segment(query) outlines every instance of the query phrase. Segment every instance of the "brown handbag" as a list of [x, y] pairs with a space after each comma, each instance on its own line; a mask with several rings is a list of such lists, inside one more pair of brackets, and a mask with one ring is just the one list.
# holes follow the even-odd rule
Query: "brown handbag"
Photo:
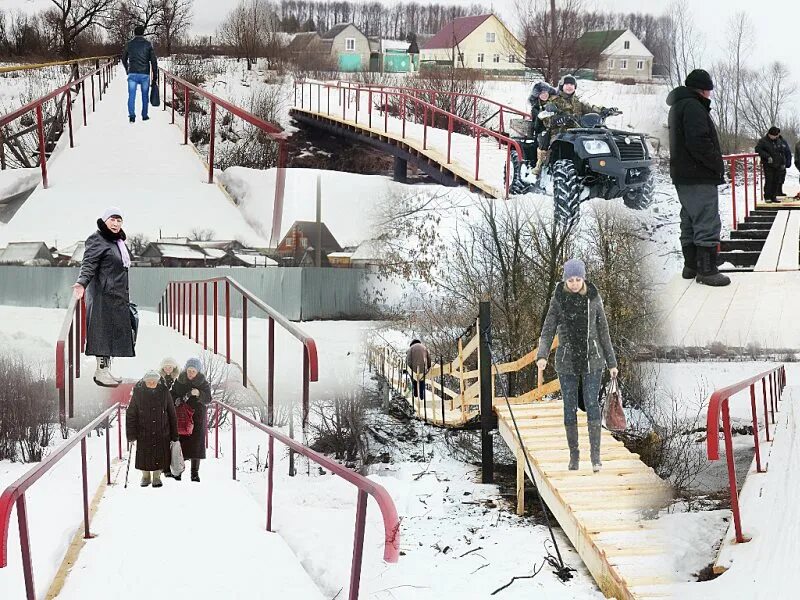
[[605, 403], [603, 416], [606, 428], [613, 431], [623, 431], [627, 429], [626, 419], [622, 404], [622, 398], [617, 378], [613, 378], [611, 381]]

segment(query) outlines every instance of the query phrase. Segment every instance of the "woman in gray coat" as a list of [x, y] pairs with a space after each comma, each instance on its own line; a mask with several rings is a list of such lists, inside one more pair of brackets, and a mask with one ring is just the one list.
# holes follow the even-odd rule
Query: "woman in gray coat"
[[555, 358], [555, 368], [559, 378], [564, 406], [564, 421], [570, 454], [569, 470], [579, 469], [579, 454], [577, 416], [579, 386], [582, 382], [584, 404], [587, 411], [591, 461], [594, 473], [601, 469], [600, 452], [601, 417], [598, 397], [604, 368], [608, 367], [612, 379], [618, 375], [617, 363], [610, 337], [602, 300], [596, 287], [586, 280], [585, 264], [576, 258], [566, 262], [564, 266], [564, 281], [556, 287], [542, 330], [537, 357], [537, 365], [541, 371], [547, 366], [547, 360], [554, 337], [558, 333], [559, 343]]
[[74, 297], [80, 300], [86, 293], [87, 326], [86, 355], [97, 356], [97, 366], [94, 376], [95, 384], [105, 387], [117, 387], [122, 380], [111, 375], [109, 368], [112, 357], [135, 357], [129, 297], [128, 271], [130, 264], [130, 255], [125, 244], [126, 235], [122, 228], [122, 210], [115, 207], [107, 208], [97, 222], [97, 231], [87, 239], [79, 277], [73, 288]]

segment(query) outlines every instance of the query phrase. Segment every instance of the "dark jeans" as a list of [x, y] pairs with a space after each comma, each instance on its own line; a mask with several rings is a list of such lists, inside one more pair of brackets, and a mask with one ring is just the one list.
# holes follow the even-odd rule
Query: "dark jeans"
[[719, 213], [718, 190], [716, 185], [710, 184], [677, 184], [675, 185], [682, 208], [680, 213], [681, 223], [681, 230], [680, 241], [682, 246], [694, 244], [696, 246], [715, 247], [720, 243], [721, 223]]
[[783, 195], [782, 187], [785, 180], [786, 173], [785, 169], [776, 169], [764, 166], [764, 186], [763, 191], [764, 199], [775, 200], [778, 195]]
[[558, 375], [560, 383], [564, 407], [564, 425], [577, 425], [577, 413], [579, 398], [579, 383], [582, 383], [584, 404], [588, 421], [601, 421], [599, 402], [599, 394], [603, 370], [579, 375], [560, 373]]
[[424, 375], [418, 382], [412, 375], [412, 386], [413, 398], [419, 398], [424, 401], [425, 399], [425, 379]]

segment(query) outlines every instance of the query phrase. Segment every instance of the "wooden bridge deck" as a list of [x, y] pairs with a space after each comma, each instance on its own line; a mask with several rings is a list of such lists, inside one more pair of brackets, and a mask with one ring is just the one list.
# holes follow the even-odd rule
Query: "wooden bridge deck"
[[[669, 502], [670, 489], [656, 474], [607, 431], [603, 430], [601, 445], [602, 470], [595, 474], [591, 469], [585, 413], [579, 412], [581, 464], [579, 471], [568, 471], [567, 466], [569, 453], [563, 423], [562, 402], [540, 401], [512, 407], [532, 470], [528, 470], [508, 409], [504, 402], [495, 404], [500, 435], [517, 457], [518, 476], [523, 470], [535, 484], [542, 497], [605, 595], [620, 600], [671, 597], [671, 587], [677, 580], [666, 532], [651, 519]], [[518, 509], [522, 508], [524, 499], [518, 477]]]

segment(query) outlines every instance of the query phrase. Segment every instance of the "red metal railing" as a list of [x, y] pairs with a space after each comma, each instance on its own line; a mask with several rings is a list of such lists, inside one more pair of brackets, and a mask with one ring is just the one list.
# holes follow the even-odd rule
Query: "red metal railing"
[[95, 76], [98, 80], [97, 91], [101, 101], [103, 94], [115, 72], [116, 58], [100, 66], [95, 70], [60, 87], [44, 96], [33, 101], [7, 114], [0, 117], [0, 168], [5, 169], [4, 143], [2, 143], [3, 127], [31, 112], [35, 112], [38, 141], [38, 148], [43, 188], [47, 188], [49, 184], [47, 166], [45, 137], [44, 130], [43, 104], [62, 96], [66, 106], [66, 118], [70, 143], [70, 148], [74, 147], [73, 123], [72, 114], [72, 96], [79, 87], [82, 104], [82, 111], [84, 127], [88, 124], [87, 115], [87, 102], [85, 86], [86, 80], [90, 81], [91, 93], [91, 110], [95, 111], [97, 99], [95, 93]]
[[86, 339], [86, 309], [85, 300], [77, 301], [73, 296], [68, 305], [64, 320], [56, 342], [56, 355], [55, 360], [56, 384], [59, 394], [59, 415], [62, 425], [66, 423], [67, 416], [74, 417], [74, 379], [80, 377], [81, 371], [81, 354], [85, 351]]
[[476, 94], [400, 86], [370, 85], [361, 85], [350, 82], [337, 82], [337, 85], [349, 88], [388, 90], [395, 90], [427, 100], [430, 104], [437, 105], [437, 99], [446, 98], [445, 106], [449, 101], [449, 112], [454, 114], [457, 101], [461, 100], [472, 104], [473, 112], [472, 122], [481, 125], [478, 121], [479, 115], [484, 112], [478, 108], [482, 105], [487, 105], [499, 118], [499, 132], [505, 132], [505, 116], [510, 114], [531, 120], [531, 114], [506, 104], [498, 102], [490, 98]]
[[[173, 328], [203, 346], [205, 350], [212, 349], [214, 353], [224, 355], [230, 365], [232, 348], [231, 335], [231, 289], [240, 294], [242, 306], [242, 376], [244, 386], [248, 387], [248, 313], [250, 304], [268, 315], [267, 397], [268, 425], [274, 424], [275, 344], [275, 324], [277, 324], [303, 344], [302, 398], [302, 428], [305, 440], [309, 411], [309, 383], [318, 381], [318, 355], [315, 341], [289, 320], [230, 277], [219, 277], [204, 280], [174, 281], [169, 283], [158, 305], [159, 324]], [[220, 351], [220, 316], [225, 320], [224, 332], [225, 340], [224, 353]], [[290, 437], [294, 435], [293, 418], [289, 418]], [[295, 473], [292, 460], [290, 472]], [[212, 302], [209, 308], [209, 291]], [[200, 334], [202, 314], [202, 339]], [[223, 306], [219, 306], [221, 299]]]
[[736, 230], [738, 226], [737, 215], [737, 184], [738, 166], [740, 162], [744, 181], [744, 191], [745, 219], [750, 213], [750, 206], [749, 201], [750, 191], [752, 185], [753, 206], [754, 210], [760, 197], [762, 183], [761, 178], [760, 160], [758, 155], [753, 153], [723, 155], [730, 178], [732, 199], [732, 229]]
[[[452, 145], [454, 129], [456, 123], [470, 132], [476, 141], [474, 172], [474, 181], [480, 181], [481, 138], [488, 137], [497, 140], [499, 147], [506, 146], [505, 171], [505, 197], [508, 199], [512, 173], [511, 148], [515, 149], [520, 160], [524, 156], [521, 147], [517, 141], [507, 136], [446, 111], [413, 95], [393, 89], [378, 89], [355, 87], [351, 88], [314, 82], [295, 82], [294, 89], [295, 106], [306, 108], [306, 87], [308, 87], [308, 109], [313, 111], [314, 88], [316, 87], [317, 112], [331, 116], [331, 92], [335, 93], [341, 107], [342, 120], [348, 121], [347, 108], [355, 107], [355, 116], [354, 120], [357, 124], [362, 103], [366, 103], [367, 125], [373, 128], [373, 108], [377, 108], [377, 112], [383, 113], [383, 132], [389, 134], [389, 113], [393, 110], [397, 111], [397, 117], [402, 121], [401, 132], [401, 140], [411, 139], [406, 133], [406, 124], [410, 119], [415, 123], [423, 125], [423, 150], [428, 150], [428, 128], [440, 129], [433, 125], [437, 115], [439, 120], [447, 123], [447, 144], [446, 165], [452, 164]], [[323, 109], [322, 100], [322, 89], [326, 90], [327, 107]]]
[[354, 544], [351, 567], [351, 573], [348, 600], [357, 600], [359, 594], [368, 496], [372, 496], [381, 511], [384, 527], [384, 544], [383, 559], [391, 564], [399, 560], [399, 531], [400, 521], [393, 501], [387, 491], [380, 485], [295, 441], [273, 428], [258, 422], [234, 408], [222, 403], [214, 402], [217, 414], [215, 439], [219, 439], [219, 409], [227, 410], [231, 414], [232, 456], [232, 479], [237, 480], [237, 419], [241, 419], [269, 436], [267, 467], [266, 525], [267, 531], [273, 531], [273, 497], [275, 456], [274, 443], [276, 439], [294, 452], [305, 457], [357, 487], [358, 491]]
[[707, 455], [709, 460], [719, 460], [719, 448], [720, 414], [722, 418], [722, 431], [724, 439], [731, 500], [731, 508], [734, 522], [736, 541], [740, 543], [747, 541], [743, 536], [738, 498], [738, 490], [733, 452], [733, 446], [729, 407], [729, 398], [749, 387], [756, 465], [757, 472], [761, 473], [766, 471], [762, 468], [759, 438], [759, 425], [757, 413], [756, 384], [761, 383], [766, 441], [771, 441], [769, 426], [771, 420], [775, 424], [775, 416], [786, 382], [786, 373], [783, 365], [714, 392], [710, 397], [707, 418]]
[[119, 458], [121, 459], [121, 406], [117, 403], [103, 412], [93, 421], [76, 434], [74, 438], [66, 442], [8, 487], [0, 496], [0, 569], [8, 566], [8, 536], [12, 509], [16, 506], [23, 570], [27, 600], [36, 600], [34, 583], [30, 536], [25, 492], [54, 467], [71, 450], [80, 443], [84, 534], [85, 539], [91, 539], [87, 466], [87, 449], [86, 438], [92, 431], [101, 426], [106, 427], [106, 483], [111, 485], [111, 455], [109, 431], [111, 414], [117, 413]]
[[[163, 76], [164, 92], [169, 81], [171, 92], [172, 123], [175, 124], [176, 100], [182, 98], [184, 109], [184, 144], [189, 145], [189, 121], [191, 102], [193, 94], [207, 100], [210, 104], [209, 147], [208, 164], [208, 184], [214, 183], [214, 165], [217, 118], [217, 109], [221, 108], [261, 130], [269, 138], [278, 144], [278, 168], [275, 191], [273, 217], [270, 245], [276, 245], [279, 239], [283, 207], [286, 171], [288, 156], [286, 146], [287, 135], [275, 124], [268, 122], [245, 110], [165, 70], [161, 69]], [[167, 110], [167, 104], [164, 100], [162, 110]]]

